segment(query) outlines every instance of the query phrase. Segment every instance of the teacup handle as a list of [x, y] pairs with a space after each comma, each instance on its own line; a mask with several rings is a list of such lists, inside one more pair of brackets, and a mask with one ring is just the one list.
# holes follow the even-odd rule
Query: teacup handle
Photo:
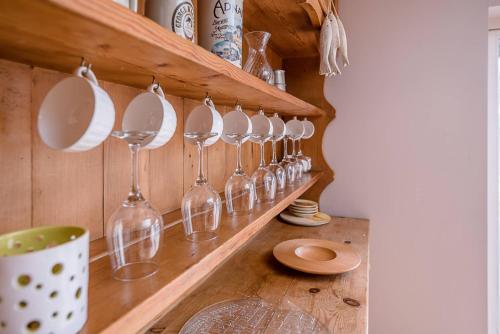
[[159, 83], [154, 83], [150, 85], [149, 85], [147, 89], [150, 92], [158, 95], [162, 98], [165, 99], [165, 96], [163, 91]]
[[79, 77], [85, 78], [89, 80], [97, 86], [99, 86], [98, 80], [93, 72], [89, 67], [85, 66], [79, 66], [74, 72], [75, 75]]
[[215, 106], [211, 98], [210, 97], [206, 97], [203, 102], [204, 104], [210, 108], [215, 109]]

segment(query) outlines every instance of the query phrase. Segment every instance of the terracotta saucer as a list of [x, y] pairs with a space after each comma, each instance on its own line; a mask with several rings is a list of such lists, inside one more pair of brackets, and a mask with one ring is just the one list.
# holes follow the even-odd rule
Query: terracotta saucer
[[293, 239], [281, 243], [274, 247], [273, 254], [278, 261], [284, 265], [302, 272], [324, 275], [328, 275], [344, 273], [355, 269], [360, 265], [361, 259], [358, 253], [354, 250], [352, 246], [328, 240], [314, 239]]

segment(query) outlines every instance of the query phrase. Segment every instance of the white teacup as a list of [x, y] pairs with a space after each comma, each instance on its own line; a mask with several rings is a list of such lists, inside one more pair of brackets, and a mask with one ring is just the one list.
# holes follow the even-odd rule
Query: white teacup
[[38, 116], [38, 132], [43, 142], [51, 148], [68, 152], [79, 152], [89, 150], [101, 144], [109, 135], [112, 130], [115, 119], [115, 111], [113, 103], [109, 96], [99, 85], [94, 74], [89, 67], [81, 66], [73, 73], [76, 75], [65, 79], [56, 84], [48, 93], [41, 104]]
[[[189, 114], [185, 122], [185, 133], [198, 133], [202, 134], [215, 133], [218, 135], [208, 138], [205, 142], [204, 146], [209, 146], [217, 142], [221, 135], [223, 130], [223, 121], [221, 116], [215, 107], [211, 99], [206, 97], [202, 105], [195, 107]], [[195, 143], [192, 139], [186, 138], [186, 140]]]
[[131, 101], [125, 110], [122, 122], [122, 129], [125, 131], [154, 131], [158, 133], [145, 143], [144, 148], [153, 149], [157, 148], [167, 143], [173, 136], [175, 132], [177, 123], [176, 113], [172, 105], [166, 100], [162, 89], [159, 84], [154, 83], [149, 86], [146, 92], [140, 94]]
[[277, 113], [275, 113], [272, 117], [268, 117], [271, 122], [273, 127], [272, 137], [270, 138], [274, 141], [278, 141], [281, 140], [285, 136], [286, 130], [286, 126], [283, 120], [279, 117]]
[[232, 111], [224, 115], [223, 120], [223, 132], [221, 137], [223, 141], [229, 144], [236, 144], [237, 140], [236, 135], [244, 137], [241, 141], [241, 143], [246, 142], [249, 138], [252, 131], [252, 124], [250, 118], [243, 111], [240, 105], [236, 105], [235, 110]]
[[304, 134], [302, 138], [303, 139], [309, 139], [313, 136], [315, 131], [315, 127], [313, 123], [305, 118], [304, 119], [302, 122], [302, 123], [304, 127]]
[[251, 117], [252, 129], [252, 134], [250, 140], [255, 143], [260, 143], [261, 140], [268, 141], [271, 137], [273, 133], [273, 126], [271, 122], [268, 117], [264, 115], [264, 113], [261, 109], [258, 114]]
[[286, 136], [293, 140], [296, 140], [301, 139], [304, 134], [304, 126], [301, 121], [298, 120], [296, 116], [294, 116], [294, 118], [286, 123]]

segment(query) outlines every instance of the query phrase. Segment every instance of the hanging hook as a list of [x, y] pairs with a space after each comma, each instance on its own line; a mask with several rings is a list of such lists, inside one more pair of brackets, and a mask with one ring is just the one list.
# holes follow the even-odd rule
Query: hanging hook
[[155, 76], [153, 74], [152, 78], [152, 82], [151, 85], [153, 85], [153, 90], [157, 91], [160, 87], [160, 83], [157, 81]]

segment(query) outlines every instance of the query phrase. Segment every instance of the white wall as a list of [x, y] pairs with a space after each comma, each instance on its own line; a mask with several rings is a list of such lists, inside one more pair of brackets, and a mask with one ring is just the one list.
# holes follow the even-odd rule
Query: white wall
[[336, 181], [326, 189], [321, 198], [322, 209], [337, 215], [371, 218], [370, 334], [481, 334], [487, 332], [486, 275], [486, 143], [487, 77], [487, 0], [383, 0], [377, 1], [341, 0], [341, 11], [349, 34], [351, 66], [339, 77], [328, 80], [325, 86], [325, 94], [337, 110], [337, 118], [328, 128], [323, 145], [327, 159], [336, 172]]

